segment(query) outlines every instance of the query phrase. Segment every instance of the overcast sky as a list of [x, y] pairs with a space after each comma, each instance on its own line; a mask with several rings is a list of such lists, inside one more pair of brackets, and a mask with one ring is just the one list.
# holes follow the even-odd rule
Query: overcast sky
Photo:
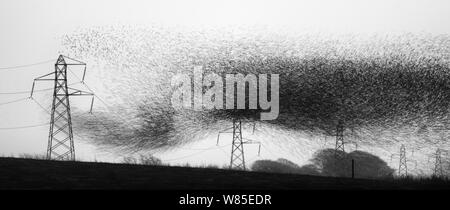
[[[290, 32], [311, 31], [330, 33], [417, 33], [450, 34], [450, 1], [446, 0], [340, 0], [288, 1], [278, 0], [270, 1], [256, 0], [252, 1], [232, 0], [221, 1], [205, 0], [173, 1], [127, 0], [121, 1], [99, 0], [3, 0], [0, 3], [0, 68], [33, 63], [56, 58], [60, 49], [60, 36], [70, 33], [79, 28], [101, 25], [114, 25], [118, 24], [135, 25], [157, 24], [168, 25], [180, 25], [188, 27], [215, 27], [241, 25], [259, 25], [288, 28]], [[29, 129], [11, 130], [0, 130], [0, 154], [41, 153], [45, 152], [48, 132], [48, 126]], [[38, 124], [49, 121], [48, 116], [39, 109], [32, 101], [26, 101], [0, 106], [0, 128]], [[52, 64], [48, 63], [27, 68], [13, 69], [0, 69], [0, 92], [26, 91], [30, 89], [33, 78], [52, 71]], [[102, 158], [101, 154], [91, 146], [77, 143], [77, 156], [85, 159]], [[0, 103], [22, 98], [28, 95], [0, 95]], [[39, 88], [51, 87], [44, 84]]]

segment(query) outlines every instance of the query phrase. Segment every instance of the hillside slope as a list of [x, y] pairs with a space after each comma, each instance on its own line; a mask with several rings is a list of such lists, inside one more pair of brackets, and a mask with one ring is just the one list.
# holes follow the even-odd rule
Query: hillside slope
[[394, 180], [370, 180], [299, 175], [289, 174], [277, 174], [237, 171], [216, 169], [152, 166], [82, 162], [71, 162], [7, 158], [0, 158], [0, 189], [141, 189], [156, 190], [171, 189], [224, 190], [229, 189], [278, 190], [282, 189], [297, 190], [322, 189], [450, 189], [450, 182], [439, 180], [404, 181]]

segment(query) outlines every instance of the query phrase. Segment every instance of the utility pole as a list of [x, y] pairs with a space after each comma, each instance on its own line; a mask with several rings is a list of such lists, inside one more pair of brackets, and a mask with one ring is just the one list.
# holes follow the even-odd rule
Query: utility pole
[[352, 177], [354, 180], [355, 176], [355, 162], [353, 158], [352, 160]]
[[220, 131], [217, 138], [217, 144], [218, 146], [220, 135], [220, 134], [227, 133], [231, 133], [232, 135], [232, 145], [231, 154], [230, 165], [230, 169], [245, 170], [246, 170], [246, 165], [244, 151], [244, 144], [259, 144], [258, 155], [259, 156], [260, 154], [261, 144], [259, 141], [255, 141], [250, 139], [243, 138], [242, 135], [242, 121], [239, 119], [234, 118], [233, 120], [233, 124], [232, 131]]
[[[92, 96], [91, 108], [90, 112], [92, 112], [94, 94], [68, 87], [67, 78], [67, 70], [68, 66], [84, 66], [83, 79], [81, 82], [84, 82], [84, 79], [86, 71], [86, 64], [80, 61], [61, 55], [60, 54], [55, 64], [55, 68], [54, 72], [39, 77], [34, 80], [30, 97], [32, 98], [36, 81], [54, 81], [53, 101], [52, 103], [50, 125], [46, 157], [49, 160], [53, 159], [58, 160], [68, 160], [75, 161], [75, 152], [72, 125], [72, 119], [69, 98], [71, 96], [85, 96], [87, 95]], [[75, 63], [67, 63], [65, 59], [73, 61]]]

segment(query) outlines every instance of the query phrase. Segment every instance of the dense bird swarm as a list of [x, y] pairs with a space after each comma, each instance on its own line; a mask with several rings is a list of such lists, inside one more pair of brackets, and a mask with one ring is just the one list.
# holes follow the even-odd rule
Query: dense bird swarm
[[191, 74], [194, 66], [201, 65], [206, 73], [213, 72], [220, 74], [233, 73], [263, 73], [280, 74], [280, 114], [277, 120], [261, 122], [262, 124], [284, 130], [292, 130], [317, 135], [334, 135], [338, 120], [342, 120], [347, 133], [352, 132], [360, 145], [372, 145], [398, 146], [399, 142], [408, 143], [418, 150], [427, 146], [432, 151], [432, 146], [447, 145], [442, 139], [448, 139], [448, 132], [436, 128], [449, 127], [450, 59], [450, 37], [446, 35], [439, 36], [406, 34], [389, 36], [298, 34], [266, 31], [262, 29], [240, 29], [200, 30], [177, 28], [151, 27], [125, 27], [103, 27], [84, 29], [63, 38], [64, 52], [89, 63], [90, 78], [96, 78], [91, 84], [108, 104], [95, 112], [95, 117], [87, 115], [76, 118], [75, 126], [98, 144], [130, 149], [171, 148], [214, 134], [230, 125], [230, 119], [235, 116], [250, 119], [259, 119], [258, 110], [246, 110], [238, 112], [231, 110], [199, 111], [187, 110], [177, 111], [172, 108], [170, 101], [173, 89], [170, 84], [171, 77], [179, 73]]

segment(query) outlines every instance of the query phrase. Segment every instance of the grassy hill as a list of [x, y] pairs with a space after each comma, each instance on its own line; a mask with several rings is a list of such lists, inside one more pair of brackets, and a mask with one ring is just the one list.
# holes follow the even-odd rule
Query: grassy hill
[[139, 189], [162, 190], [173, 189], [224, 190], [229, 189], [280, 190], [341, 189], [450, 189], [450, 182], [446, 180], [430, 179], [413, 179], [371, 180], [314, 176], [237, 171], [218, 169], [157, 166], [135, 165], [85, 162], [74, 162], [39, 160], [14, 158], [0, 158], [0, 189]]

